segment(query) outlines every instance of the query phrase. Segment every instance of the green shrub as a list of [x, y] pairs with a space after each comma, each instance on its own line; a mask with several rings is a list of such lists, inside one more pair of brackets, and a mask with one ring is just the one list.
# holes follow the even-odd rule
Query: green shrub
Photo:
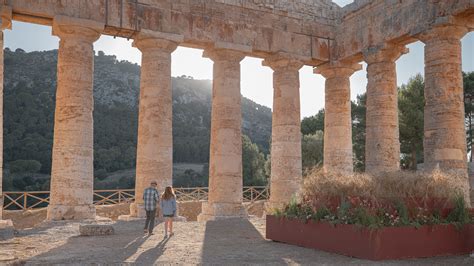
[[11, 173], [38, 173], [41, 168], [41, 164], [39, 161], [33, 160], [17, 160], [9, 163], [9, 168]]
[[463, 196], [459, 195], [453, 200], [454, 204], [454, 208], [453, 209], [448, 216], [446, 220], [447, 220], [448, 223], [456, 224], [454, 225], [461, 227], [471, 222], [471, 218], [469, 213], [469, 209], [467, 208], [466, 203]]

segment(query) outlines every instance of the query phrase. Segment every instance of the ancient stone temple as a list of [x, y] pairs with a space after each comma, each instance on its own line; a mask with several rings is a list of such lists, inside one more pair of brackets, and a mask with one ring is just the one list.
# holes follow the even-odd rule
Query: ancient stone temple
[[359, 0], [342, 8], [328, 0], [100, 0], [63, 1], [55, 0], [0, 0], [2, 30], [8, 29], [13, 20], [52, 26], [53, 34], [60, 38], [57, 72], [57, 86], [50, 202], [47, 219], [53, 220], [94, 218], [95, 214], [93, 203], [93, 44], [102, 34], [134, 39], [133, 44], [142, 54], [136, 180], [136, 200], [130, 213], [134, 216], [143, 216], [142, 191], [153, 179], [158, 181], [160, 190], [172, 183], [172, 148], [171, 53], [179, 46], [203, 49], [205, 56], [214, 62], [210, 156], [209, 199], [203, 206], [199, 219], [203, 221], [247, 216], [242, 205], [242, 163], [240, 81], [240, 62], [247, 56], [263, 58], [263, 65], [273, 69], [273, 118], [271, 146], [271, 178], [269, 207], [281, 206], [299, 192], [302, 182], [299, 86], [299, 70], [303, 65], [314, 66], [314, 73], [324, 76], [326, 103], [324, 145], [324, 170], [352, 173], [352, 158], [350, 76], [361, 68], [360, 62], [367, 62], [367, 118], [366, 159], [367, 171], [373, 173], [398, 170], [400, 154], [396, 75], [396, 60], [408, 51], [404, 46], [419, 40], [425, 43], [425, 168], [429, 170], [437, 167], [466, 172], [466, 153], [461, 66], [461, 38], [474, 28], [474, 2], [470, 0], [440, 1], [425, 0], [413, 1]]

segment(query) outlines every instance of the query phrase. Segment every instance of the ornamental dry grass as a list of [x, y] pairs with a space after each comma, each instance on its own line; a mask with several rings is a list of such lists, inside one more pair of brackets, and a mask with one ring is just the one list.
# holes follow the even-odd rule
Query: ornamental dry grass
[[358, 197], [377, 201], [382, 199], [403, 200], [409, 199], [419, 201], [426, 201], [432, 199], [441, 199], [450, 200], [463, 195], [467, 203], [469, 200], [469, 184], [467, 176], [453, 172], [444, 172], [437, 170], [430, 173], [403, 171], [384, 173], [373, 175], [365, 173], [356, 173], [350, 174], [333, 172], [331, 173], [325, 173], [320, 169], [315, 169], [306, 176], [302, 194], [304, 200], [313, 203], [313, 206], [317, 206], [336, 198]]

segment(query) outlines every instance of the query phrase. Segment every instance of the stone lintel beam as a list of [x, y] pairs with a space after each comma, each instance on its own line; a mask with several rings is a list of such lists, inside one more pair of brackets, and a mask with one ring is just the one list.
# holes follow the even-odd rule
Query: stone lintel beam
[[469, 30], [465, 27], [450, 25], [436, 27], [420, 35], [419, 39], [425, 43], [425, 90], [424, 95], [425, 99], [424, 120], [424, 150], [425, 170], [429, 171], [439, 166], [442, 170], [458, 170], [466, 175], [467, 167], [466, 144], [464, 118], [464, 106], [463, 83], [461, 71], [461, 39]]
[[141, 32], [135, 36], [133, 45], [139, 49], [142, 53], [138, 130], [137, 145], [137, 164], [136, 169], [135, 202], [131, 206], [131, 215], [135, 217], [145, 217], [145, 212], [143, 204], [143, 192], [150, 185], [151, 181], [157, 181], [158, 185], [158, 191], [163, 192], [166, 186], [172, 186], [173, 151], [172, 130], [172, 96], [171, 73], [171, 54], [182, 40], [182, 36], [157, 34], [146, 32]]
[[267, 210], [282, 206], [290, 201], [292, 197], [300, 192], [302, 183], [302, 170], [300, 120], [299, 70], [303, 65], [302, 61], [282, 53], [270, 56], [263, 61], [263, 65], [273, 69], [273, 85], [274, 89], [273, 98], [272, 127], [271, 154], [271, 182], [270, 187], [271, 191], [269, 203], [265, 205]]
[[0, 220], [2, 220], [3, 214], [3, 189], [2, 185], [3, 175], [3, 89], [4, 67], [4, 57], [3, 50], [4, 44], [3, 33], [3, 29], [11, 29], [11, 22], [12, 12], [10, 7], [2, 6], [0, 13], [0, 44], [1, 48], [0, 55], [0, 112], [1, 110], [0, 117]]
[[57, 75], [57, 83], [53, 147], [52, 154], [51, 190], [50, 203], [48, 207], [47, 220], [54, 220], [89, 219], [95, 218], [95, 208], [93, 204], [93, 81], [94, 58], [93, 42], [99, 38], [104, 24], [93, 21], [57, 16], [53, 23], [53, 33], [61, 38], [58, 52]]
[[242, 190], [243, 186], [242, 169], [241, 110], [240, 75], [240, 61], [245, 57], [245, 53], [241, 51], [217, 48], [205, 50], [204, 55], [214, 61], [213, 70], [213, 78], [211, 124], [210, 156], [209, 167], [209, 193], [208, 202], [203, 203], [201, 214], [197, 217], [199, 221], [214, 220], [247, 216], [245, 209], [242, 204]]
[[353, 173], [352, 131], [351, 105], [350, 94], [350, 77], [354, 72], [362, 69], [362, 65], [357, 63], [352, 63], [333, 62], [316, 67], [313, 73], [320, 74], [326, 78], [325, 85], [325, 112], [324, 145], [324, 170], [328, 172], [338, 172]]
[[368, 79], [367, 90], [366, 134], [366, 171], [370, 173], [386, 172], [399, 170], [400, 150], [398, 112], [398, 96], [396, 78], [396, 66], [395, 62], [400, 56], [409, 50], [403, 46], [388, 45], [380, 48], [369, 48], [364, 51], [364, 57], [367, 64], [367, 77]]

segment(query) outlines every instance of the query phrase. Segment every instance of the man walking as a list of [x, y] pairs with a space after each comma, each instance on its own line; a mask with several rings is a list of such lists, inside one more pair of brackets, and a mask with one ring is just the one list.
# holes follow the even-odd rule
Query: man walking
[[157, 183], [156, 181], [152, 181], [150, 187], [146, 188], [143, 194], [144, 206], [146, 213], [146, 220], [144, 230], [144, 234], [148, 233], [148, 235], [153, 235], [153, 231], [155, 223], [154, 222], [155, 220], [157, 204], [159, 199], [159, 194], [156, 188], [157, 187]]

